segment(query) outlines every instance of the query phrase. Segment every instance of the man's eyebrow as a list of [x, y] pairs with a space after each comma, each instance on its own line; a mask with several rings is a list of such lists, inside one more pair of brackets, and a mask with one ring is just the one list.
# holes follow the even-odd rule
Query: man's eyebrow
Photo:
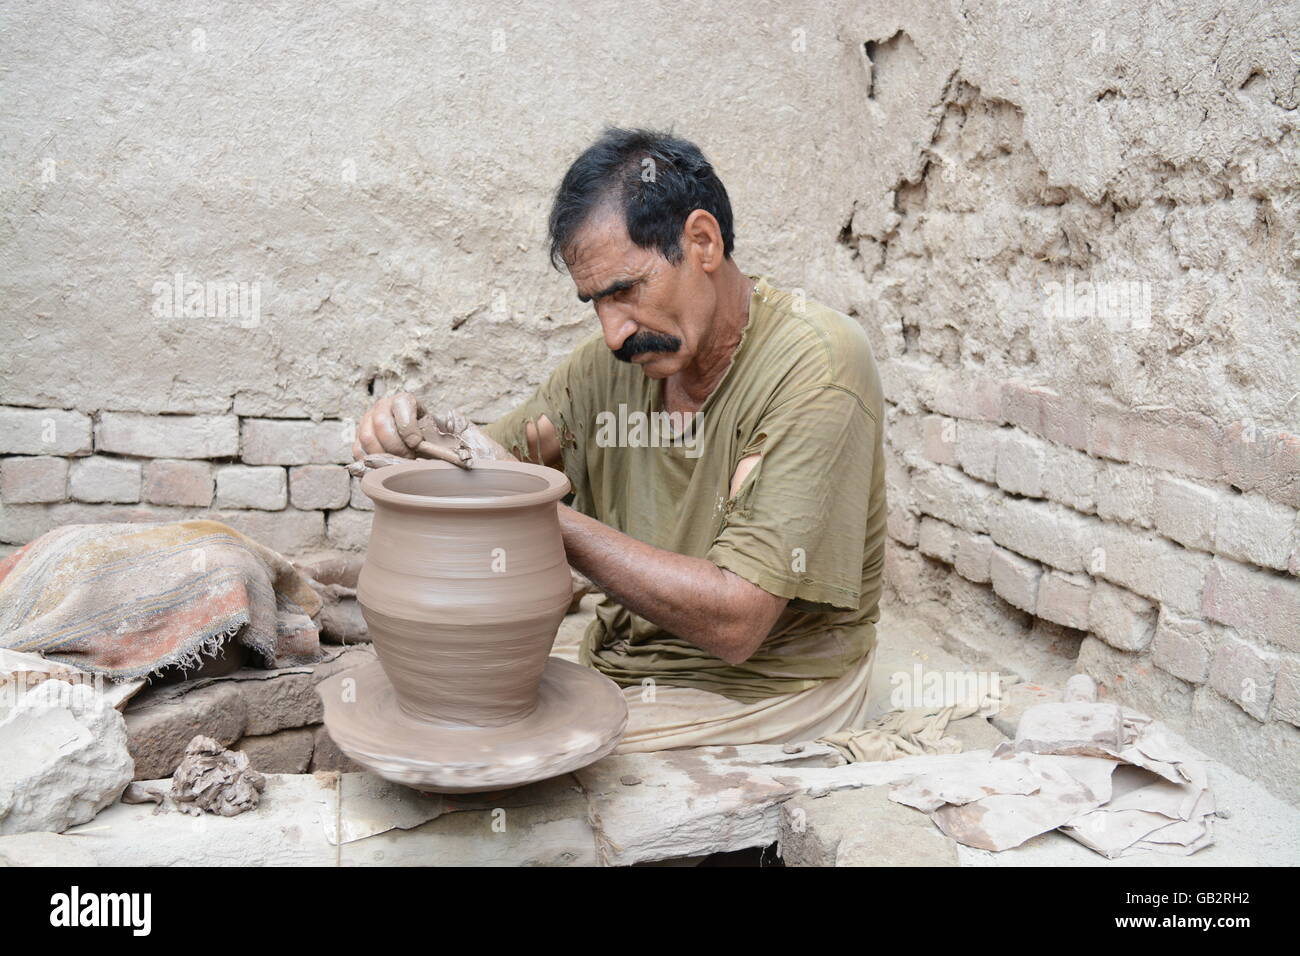
[[622, 279], [614, 282], [605, 288], [589, 295], [580, 293], [578, 295], [580, 302], [587, 303], [611, 295], [624, 291], [631, 288], [641, 281], [640, 279]]

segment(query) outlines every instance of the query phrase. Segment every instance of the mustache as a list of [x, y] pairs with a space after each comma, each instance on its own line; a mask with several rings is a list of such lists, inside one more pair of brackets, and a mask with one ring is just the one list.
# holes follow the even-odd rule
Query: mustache
[[655, 352], [672, 353], [680, 349], [682, 342], [678, 337], [662, 333], [646, 330], [635, 332], [617, 349], [613, 351], [614, 357], [621, 361], [630, 363], [633, 357], [638, 354]]

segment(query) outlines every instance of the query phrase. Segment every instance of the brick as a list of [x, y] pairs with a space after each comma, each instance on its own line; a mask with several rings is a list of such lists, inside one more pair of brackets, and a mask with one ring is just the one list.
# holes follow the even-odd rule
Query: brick
[[1093, 403], [1087, 449], [1092, 455], [1167, 470], [1184, 476], [1212, 480], [1220, 480], [1224, 472], [1221, 451], [1223, 429], [1206, 416], [1166, 409], [1139, 411], [1104, 401]]
[[957, 547], [954, 565], [958, 574], [970, 581], [983, 584], [990, 583], [990, 561], [995, 546], [991, 538], [982, 534], [975, 534], [958, 530], [957, 535]]
[[290, 497], [295, 507], [310, 510], [314, 509], [331, 510], [347, 506], [351, 495], [351, 479], [344, 467], [337, 465], [306, 465], [291, 468], [289, 474], [289, 485]]
[[327, 535], [330, 546], [344, 550], [357, 551], [365, 550], [368, 544], [373, 514], [343, 510], [330, 513], [328, 517]]
[[1230, 425], [1224, 430], [1222, 454], [1226, 481], [1244, 491], [1253, 491], [1293, 508], [1300, 508], [1300, 436], [1284, 433], [1264, 432], [1250, 423], [1238, 421]]
[[1157, 668], [1144, 654], [1122, 651], [1093, 636], [1088, 636], [1081, 643], [1076, 665], [1079, 671], [1091, 675], [1099, 685], [1099, 699], [1115, 701], [1169, 723], [1186, 723], [1191, 717], [1194, 687]]
[[1245, 563], [1281, 570], [1287, 570], [1289, 558], [1297, 544], [1299, 523], [1296, 510], [1255, 494], [1223, 495], [1218, 505], [1214, 551]]
[[1214, 654], [1210, 668], [1209, 682], [1213, 689], [1242, 708], [1248, 714], [1261, 722], [1266, 719], [1272, 699], [1278, 663], [1276, 654], [1229, 634], [1219, 644]]
[[126, 412], [103, 412], [96, 428], [96, 450], [105, 452], [151, 458], [195, 459], [233, 457], [238, 455], [238, 419], [232, 415], [149, 415]]
[[69, 464], [67, 459], [49, 456], [15, 457], [0, 459], [0, 500], [6, 503], [35, 503], [63, 501], [67, 495]]
[[[888, 535], [895, 540], [910, 547], [915, 547], [919, 542], [919, 520], [917, 516], [907, 511], [903, 507], [896, 505], [891, 501], [887, 508], [886, 519], [886, 530]], [[373, 510], [372, 503], [369, 510]]]
[[936, 375], [931, 406], [933, 410], [942, 414], [961, 419], [1002, 424], [1002, 389], [999, 383], [989, 379], [973, 376], [964, 376], [957, 373], [946, 372]]
[[1002, 391], [1002, 410], [1006, 421], [1050, 441], [1077, 449], [1088, 448], [1089, 416], [1083, 404], [1073, 397], [1062, 396], [1050, 388], [1014, 382], [1004, 384]]
[[1214, 547], [1216, 515], [1220, 502], [1219, 493], [1190, 481], [1161, 473], [1153, 479], [1154, 524], [1161, 533], [1187, 547], [1210, 551]]
[[282, 730], [271, 734], [241, 737], [230, 749], [247, 754], [251, 768], [262, 773], [279, 773], [298, 774], [307, 772], [310, 765], [315, 743], [315, 728], [301, 727]]
[[92, 452], [91, 417], [77, 411], [57, 409], [36, 409], [5, 406], [0, 408], [0, 454], [46, 455], [55, 456], [86, 455]]
[[1280, 660], [1275, 685], [1271, 718], [1275, 720], [1282, 720], [1300, 728], [1300, 657], [1285, 657]]
[[124, 714], [129, 749], [135, 762], [135, 780], [157, 779], [170, 776], [178, 765], [190, 740], [200, 734], [212, 737], [224, 746], [230, 746], [243, 735], [247, 717], [247, 708], [242, 695], [233, 682], [219, 681], [176, 699], [157, 701], [146, 699], [133, 701]]
[[97, 456], [79, 459], [72, 464], [69, 477], [69, 492], [72, 499], [85, 502], [135, 503], [139, 501], [141, 488], [141, 466], [140, 462]]
[[956, 451], [958, 422], [954, 419], [930, 414], [924, 418], [922, 422], [923, 452], [926, 458], [938, 464], [954, 465], [958, 464]]
[[1088, 614], [1090, 630], [1115, 649], [1131, 652], [1144, 650], [1151, 641], [1157, 621], [1157, 607], [1135, 594], [1102, 581], [1096, 581], [1091, 595]]
[[1099, 547], [1088, 567], [1091, 573], [1179, 611], [1194, 613], [1200, 609], [1203, 582], [1211, 561], [1210, 555], [1184, 548], [1152, 532], [1136, 531], [1121, 525], [1105, 524], [1099, 536]]
[[1006, 492], [1037, 498], [1044, 497], [1043, 473], [1046, 443], [1037, 438], [1014, 429], [1009, 429], [999, 447], [996, 468], [996, 483]]
[[[354, 509], [363, 510], [374, 510], [374, 502], [362, 491], [361, 478], [351, 477], [351, 492], [349, 506]], [[887, 497], [891, 506], [895, 500], [891, 489]]]
[[291, 555], [323, 549], [326, 545], [324, 513], [317, 511], [302, 511], [290, 508], [282, 511], [240, 510], [207, 512], [203, 516], [222, 522], [282, 554]]
[[1055, 504], [1024, 499], [1007, 498], [993, 512], [989, 531], [995, 543], [1064, 571], [1083, 572], [1097, 532], [1098, 522]]
[[1290, 577], [1251, 568], [1223, 558], [1215, 558], [1207, 573], [1201, 609], [1203, 616], [1234, 628], [1244, 636], [1266, 642], [1284, 650], [1300, 652], [1300, 581]]
[[944, 522], [928, 517], [923, 517], [920, 522], [918, 541], [918, 546], [921, 553], [949, 564], [954, 563], [957, 545], [956, 535], [959, 530]]
[[989, 515], [999, 494], [995, 489], [972, 479], [952, 467], [930, 465], [916, 471], [912, 477], [913, 499], [918, 510], [970, 531], [988, 532]]
[[1045, 449], [1042, 473], [1042, 488], [1046, 497], [1082, 512], [1094, 514], [1097, 510], [1097, 481], [1101, 464], [1086, 454], [1072, 449], [1049, 445]]
[[1096, 482], [1097, 514], [1104, 519], [1123, 522], [1145, 528], [1153, 528], [1154, 501], [1153, 474], [1146, 470], [1135, 466], [1108, 463], [1103, 463], [1098, 472]]
[[957, 432], [957, 462], [961, 469], [971, 476], [986, 482], [995, 483], [998, 451], [1004, 436], [1009, 431], [996, 425], [980, 422], [960, 422]]
[[1037, 592], [1041, 575], [1040, 565], [1002, 548], [994, 548], [990, 558], [990, 579], [995, 593], [1004, 600], [1023, 611], [1032, 614], [1037, 610]]
[[1222, 630], [1211, 624], [1197, 618], [1181, 616], [1163, 607], [1160, 612], [1152, 644], [1152, 661], [1159, 667], [1174, 676], [1193, 684], [1204, 684], [1209, 678], [1209, 670], [1215, 646], [1222, 635]]
[[207, 507], [211, 505], [214, 495], [214, 480], [211, 465], [204, 461], [163, 459], [148, 462], [144, 469], [144, 482], [142, 496], [145, 501], [161, 505]]
[[353, 426], [343, 421], [313, 421], [259, 419], [244, 419], [242, 425], [242, 460], [248, 464], [274, 465], [345, 464], [352, 460], [351, 447]]
[[1093, 588], [1092, 579], [1086, 575], [1070, 574], [1052, 570], [1043, 574], [1038, 586], [1035, 616], [1075, 629], [1087, 630], [1089, 625], [1089, 606]]
[[285, 508], [287, 503], [287, 486], [285, 469], [278, 467], [262, 467], [242, 465], [219, 466], [215, 471], [216, 485], [215, 506], [219, 508], [250, 508], [275, 511]]

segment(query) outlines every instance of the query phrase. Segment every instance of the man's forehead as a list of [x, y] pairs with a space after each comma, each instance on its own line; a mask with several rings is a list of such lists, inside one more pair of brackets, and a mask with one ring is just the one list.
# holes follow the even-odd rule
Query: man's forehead
[[569, 271], [577, 289], [579, 299], [585, 302], [626, 289], [645, 279], [653, 267], [653, 255], [631, 242], [622, 223], [617, 220], [611, 224], [605, 216], [606, 221], [593, 223], [580, 231], [574, 242], [568, 262]]

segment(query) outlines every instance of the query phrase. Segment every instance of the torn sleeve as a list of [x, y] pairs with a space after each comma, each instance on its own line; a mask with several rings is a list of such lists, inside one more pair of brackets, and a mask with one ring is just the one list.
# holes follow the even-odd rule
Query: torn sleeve
[[858, 396], [844, 388], [825, 384], [790, 397], [765, 414], [743, 452], [761, 451], [761, 459], [730, 503], [724, 521], [706, 557], [778, 597], [848, 610], [859, 609], [877, 423]]

